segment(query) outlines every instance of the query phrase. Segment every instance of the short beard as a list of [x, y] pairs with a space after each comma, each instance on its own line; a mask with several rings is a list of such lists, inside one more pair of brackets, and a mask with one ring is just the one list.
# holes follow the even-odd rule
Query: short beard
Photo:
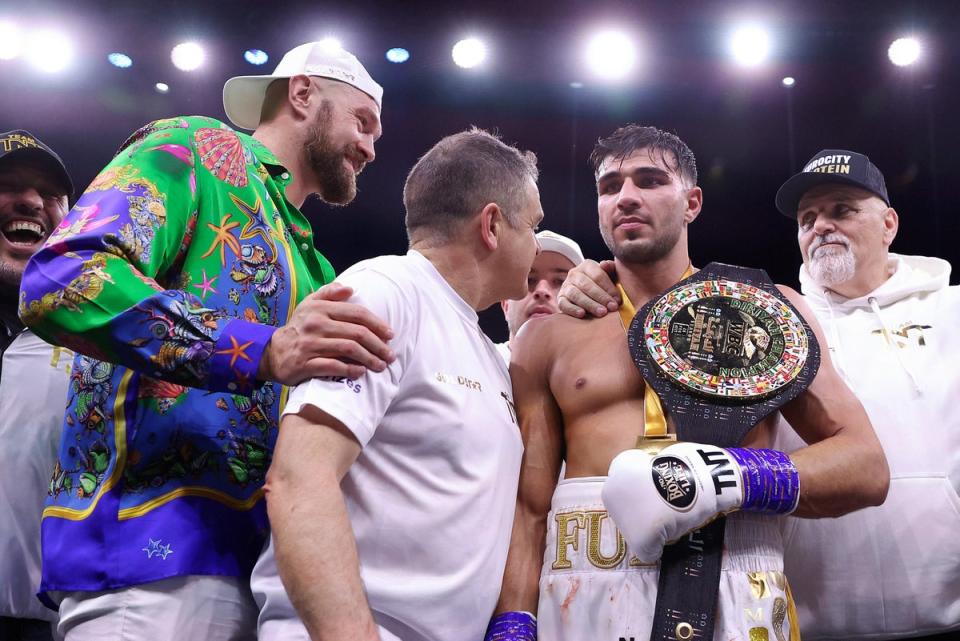
[[659, 261], [669, 254], [679, 241], [681, 227], [669, 229], [663, 235], [656, 237], [645, 243], [639, 244], [629, 243], [617, 244], [613, 237], [613, 230], [607, 230], [601, 227], [600, 231], [603, 239], [608, 248], [617, 259], [626, 264], [649, 264]]
[[348, 204], [355, 198], [357, 191], [355, 174], [345, 168], [343, 163], [345, 154], [343, 149], [335, 149], [329, 138], [328, 133], [332, 119], [332, 103], [326, 99], [322, 104], [314, 124], [311, 128], [305, 150], [307, 164], [313, 172], [319, 184], [319, 196], [326, 203], [340, 206]]
[[5, 327], [10, 331], [15, 331], [22, 326], [17, 315], [19, 300], [19, 291], [22, 278], [22, 270], [16, 268], [5, 262], [0, 261], [0, 326]]
[[850, 280], [854, 277], [856, 269], [856, 259], [849, 245], [845, 245], [842, 251], [830, 250], [826, 253], [821, 252], [815, 257], [814, 252], [819, 245], [811, 247], [808, 253], [808, 262], [807, 269], [814, 281], [823, 287], [829, 288], [838, 286]]
[[4, 300], [11, 299], [16, 300], [19, 296], [19, 291], [23, 274], [22, 270], [14, 267], [6, 262], [0, 261], [0, 300]]

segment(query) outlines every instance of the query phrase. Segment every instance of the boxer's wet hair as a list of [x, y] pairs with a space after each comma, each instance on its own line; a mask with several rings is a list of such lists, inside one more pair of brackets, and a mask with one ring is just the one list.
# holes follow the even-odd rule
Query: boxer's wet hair
[[598, 140], [589, 158], [589, 162], [594, 172], [595, 178], [599, 177], [599, 169], [608, 158], [621, 161], [642, 149], [647, 149], [651, 154], [657, 152], [665, 165], [678, 172], [682, 179], [691, 187], [697, 184], [698, 177], [695, 156], [688, 146], [676, 135], [651, 126], [643, 126], [632, 123], [617, 129], [609, 136]]
[[537, 157], [531, 151], [522, 151], [501, 141], [497, 135], [475, 127], [468, 130], [443, 138], [420, 158], [407, 177], [403, 193], [408, 237], [412, 238], [418, 230], [429, 228], [430, 233], [444, 239], [452, 239], [462, 222], [470, 219], [490, 203], [498, 203], [509, 225], [516, 227], [517, 218], [526, 201], [527, 180], [538, 181]]

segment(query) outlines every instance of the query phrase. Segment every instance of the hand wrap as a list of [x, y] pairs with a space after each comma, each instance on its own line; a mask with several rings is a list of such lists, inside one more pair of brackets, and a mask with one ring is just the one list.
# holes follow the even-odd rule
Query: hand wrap
[[531, 613], [522, 611], [508, 611], [495, 616], [491, 620], [483, 641], [537, 641], [537, 634], [536, 618]]

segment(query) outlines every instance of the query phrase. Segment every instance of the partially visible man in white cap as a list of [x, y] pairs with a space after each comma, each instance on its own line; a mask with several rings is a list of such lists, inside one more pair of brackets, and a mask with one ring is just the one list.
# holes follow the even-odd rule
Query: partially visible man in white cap
[[507, 364], [510, 362], [511, 344], [521, 327], [532, 318], [558, 313], [557, 294], [564, 281], [569, 270], [582, 262], [584, 258], [579, 244], [570, 238], [544, 229], [536, 235], [542, 251], [534, 261], [527, 280], [528, 292], [522, 299], [501, 301], [501, 305], [509, 330], [509, 339], [495, 346]]
[[288, 387], [315, 376], [360, 376], [367, 368], [381, 372], [392, 359], [390, 328], [366, 309], [346, 301], [352, 290], [333, 284], [333, 267], [314, 247], [310, 225], [298, 208], [311, 193], [336, 206], [348, 204], [356, 195], [356, 176], [374, 157], [374, 143], [380, 135], [381, 88], [350, 53], [311, 42], [290, 51], [270, 76], [232, 78], [223, 89], [226, 114], [238, 127], [256, 129], [251, 137], [207, 117], [179, 117], [154, 122], [135, 133], [87, 190], [25, 269], [19, 315], [41, 338], [77, 351], [59, 456], [44, 512], [42, 598], [60, 613], [59, 634], [67, 639], [234, 640], [255, 638], [257, 610], [249, 589], [249, 575], [269, 531], [262, 489]]

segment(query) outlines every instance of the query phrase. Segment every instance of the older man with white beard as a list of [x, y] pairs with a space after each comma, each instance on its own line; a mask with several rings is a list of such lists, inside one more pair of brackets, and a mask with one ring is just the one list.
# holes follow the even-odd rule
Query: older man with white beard
[[[866, 156], [846, 150], [823, 150], [780, 188], [775, 201], [781, 213], [798, 221], [798, 240], [804, 263], [799, 274], [803, 293], [827, 334], [832, 361], [865, 406], [885, 451], [892, 476], [886, 503], [834, 519], [787, 519], [785, 530], [785, 570], [791, 581], [804, 640], [845, 639], [955, 638], [960, 625], [960, 414], [955, 406], [960, 396], [960, 370], [951, 361], [960, 355], [960, 288], [948, 286], [951, 265], [938, 258], [900, 255], [888, 252], [898, 230], [898, 213], [891, 207], [882, 174]], [[791, 450], [803, 443], [789, 431], [779, 448]]]

